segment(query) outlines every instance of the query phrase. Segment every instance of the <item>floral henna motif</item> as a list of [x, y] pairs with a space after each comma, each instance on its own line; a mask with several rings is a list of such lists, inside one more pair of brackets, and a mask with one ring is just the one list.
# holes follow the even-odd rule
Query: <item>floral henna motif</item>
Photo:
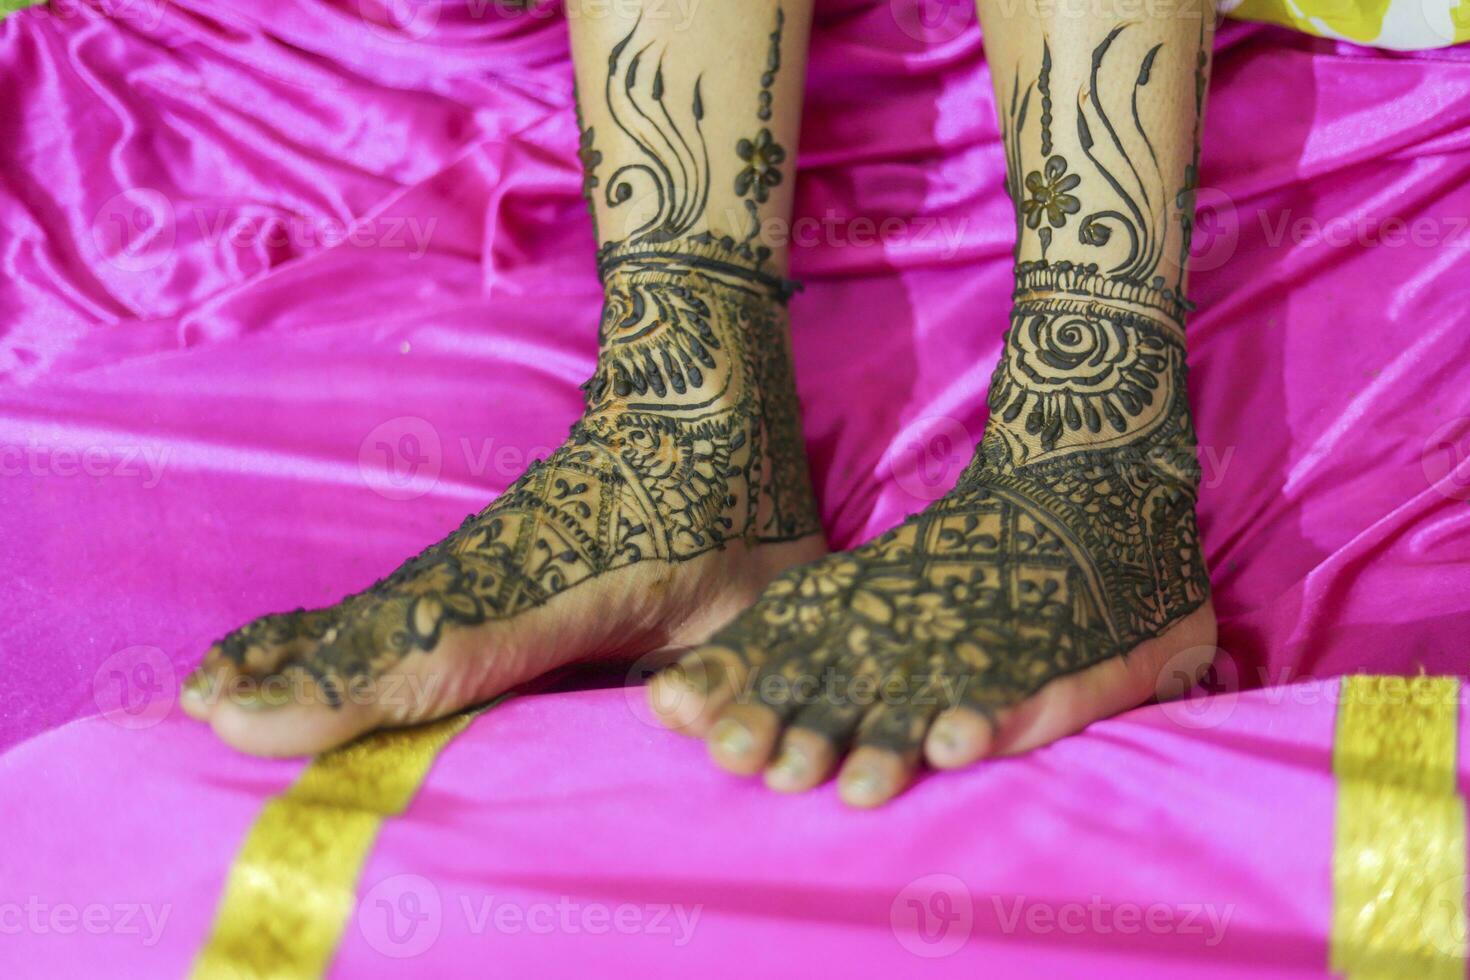
[[[623, 240], [605, 244], [597, 255], [605, 299], [599, 330], [599, 363], [585, 386], [587, 409], [559, 450], [533, 465], [491, 505], [385, 579], [329, 610], [266, 617], [233, 633], [219, 644], [223, 656], [239, 665], [269, 654], [314, 677], [333, 703], [340, 703], [348, 686], [375, 679], [411, 653], [433, 651], [446, 629], [513, 617], [597, 576], [644, 560], [682, 562], [739, 540], [749, 544], [790, 540], [818, 533], [789, 359], [786, 305], [792, 286], [761, 268], [770, 251], [701, 230], [709, 192], [709, 165], [701, 128], [704, 112], [697, 78], [680, 110], [661, 61], [647, 47], [632, 47], [637, 26], [611, 50], [605, 96], [612, 121], [641, 157], [619, 168], [603, 183], [595, 172], [603, 159], [591, 128], [580, 128], [585, 194], [605, 185], [606, 204], [615, 209], [635, 198], [634, 182], [648, 184], [658, 208]], [[779, 19], [770, 67], [762, 79], [762, 107], [766, 109], [779, 56]], [[276, 665], [251, 662], [252, 668], [274, 670]], [[770, 162], [774, 143], [761, 151]]]
[[[1089, 95], [1076, 101], [1079, 137], [1091, 169], [1074, 175], [1052, 143], [1051, 50], [1044, 46], [1038, 79], [1014, 90], [1004, 113], [1008, 187], [1017, 210], [1018, 258], [1031, 233], [1043, 258], [1018, 264], [1010, 330], [989, 391], [990, 420], [974, 458], [950, 493], [865, 546], [783, 574], [753, 607], [711, 640], [755, 668], [739, 698], [758, 700], [782, 717], [840, 740], [913, 751], [931, 715], [960, 703], [990, 715], [1029, 696], [1049, 681], [1125, 653], [1190, 614], [1209, 597], [1209, 585], [1194, 519], [1200, 468], [1187, 400], [1183, 322], [1189, 303], [1158, 275], [1165, 229], [1181, 225], [1161, 217], [1175, 198], [1157, 190], [1157, 161], [1111, 160], [1085, 134], [1114, 130], [1097, 78], [1121, 27], [1094, 50]], [[1127, 251], [1114, 266], [1046, 259], [1052, 228], [1061, 229], [1086, 202], [1091, 208], [1073, 254], [1105, 244], [1111, 228], [1123, 228]], [[1151, 158], [1152, 148], [1136, 109], [1136, 88], [1148, 84], [1161, 50], [1156, 44], [1141, 57], [1130, 115]], [[1034, 92], [1040, 94], [1040, 168], [1024, 168]]]

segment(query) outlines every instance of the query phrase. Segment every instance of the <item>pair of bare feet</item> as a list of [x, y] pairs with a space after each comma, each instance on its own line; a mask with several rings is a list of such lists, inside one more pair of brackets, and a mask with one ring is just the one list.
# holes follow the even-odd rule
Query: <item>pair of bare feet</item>
[[238, 749], [271, 756], [320, 752], [376, 728], [413, 724], [477, 704], [564, 664], [688, 651], [649, 685], [654, 711], [671, 728], [707, 739], [715, 763], [783, 791], [809, 790], [837, 772], [843, 801], [874, 807], [902, 792], [923, 764], [947, 769], [1040, 746], [1148, 699], [1186, 690], [1214, 656], [1215, 622], [1195, 521], [1198, 468], [1185, 386], [1184, 294], [1210, 36], [1208, 16], [1133, 24], [1014, 21], [981, 4], [1005, 143], [1006, 187], [1016, 206], [1017, 267], [1009, 332], [989, 389], [989, 422], [971, 463], [949, 494], [855, 550], [827, 555], [807, 472], [790, 357], [782, 257], [762, 242], [765, 219], [791, 216], [785, 145], [792, 145], [810, 3], [775, 3], [758, 31], [745, 4], [716, 6], [688, 37], [652, 21], [580, 18], [572, 33], [582, 111], [582, 155], [605, 295], [596, 372], [586, 386], [587, 408], [563, 445], [452, 534], [374, 585], [330, 608], [264, 617], [225, 637], [186, 684], [186, 709]]
[[588, 407], [564, 445], [458, 530], [372, 587], [328, 608], [263, 617], [218, 642], [185, 686], [184, 706], [233, 747], [263, 756], [318, 753], [374, 729], [412, 724], [478, 704], [558, 666], [607, 657], [633, 661], [659, 650], [690, 650], [649, 685], [654, 711], [670, 728], [707, 739], [713, 761], [736, 774], [762, 773], [772, 790], [803, 791], [840, 772], [840, 797], [854, 806], [877, 806], [904, 790], [924, 763], [946, 769], [1047, 744], [1096, 720], [1189, 685], [1210, 660], [1215, 628], [1194, 527], [1194, 443], [1183, 389], [1183, 345], [1167, 323], [1173, 301], [1155, 292], [1095, 303], [1087, 336], [1057, 305], [1067, 291], [1102, 288], [1088, 269], [1033, 269], [991, 388], [991, 420], [971, 465], [950, 493], [870, 544], [827, 555], [807, 477], [786, 343], [783, 285], [760, 273], [738, 247], [708, 238], [610, 256], [598, 371], [587, 387]]

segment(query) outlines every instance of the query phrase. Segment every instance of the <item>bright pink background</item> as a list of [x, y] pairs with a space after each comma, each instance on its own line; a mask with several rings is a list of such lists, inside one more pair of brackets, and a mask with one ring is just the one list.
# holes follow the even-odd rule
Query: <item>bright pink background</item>
[[[505, 16], [495, 4], [420, 4], [413, 34], [367, 26], [362, 3], [131, 2], [112, 18], [73, 4], [21, 12], [0, 22], [7, 85], [0, 114], [0, 316], [0, 583], [0, 749], [118, 703], [167, 711], [173, 683], [213, 639], [254, 614], [337, 600], [452, 528], [567, 432], [592, 365], [598, 294], [576, 160], [565, 29], [560, 14]], [[1221, 685], [1252, 688], [1354, 670], [1464, 672], [1470, 583], [1470, 393], [1470, 51], [1389, 55], [1252, 25], [1222, 30], [1205, 134], [1190, 376], [1206, 479], [1200, 514], [1221, 618]], [[1217, 759], [1192, 734], [1161, 749], [1156, 707], [1025, 760], [936, 780], [879, 817], [842, 815], [828, 790], [791, 803], [709, 770], [695, 747], [642, 726], [617, 692], [541, 695], [483, 717], [435, 775], [434, 814], [493, 800], [494, 812], [463, 816], [507, 889], [541, 867], [553, 891], [584, 879], [621, 894], [651, 853], [619, 850], [640, 825], [662, 843], [715, 822], [716, 842], [663, 868], [674, 894], [726, 894], [734, 921], [779, 917], [797, 932], [739, 932], [685, 962], [698, 970], [742, 954], [774, 963], [810, 938], [850, 940], [909, 878], [944, 870], [980, 887], [1084, 896], [1111, 881], [1124, 894], [1207, 901], [1190, 868], [1210, 854], [1210, 882], [1252, 881], [1250, 920], [1307, 945], [1283, 963], [1321, 968], [1329, 797], [1319, 795], [1331, 709], [1267, 698], [1269, 710], [1208, 730]], [[962, 3], [923, 29], [914, 0], [818, 4], [796, 206], [818, 241], [796, 250], [795, 349], [814, 473], [831, 541], [850, 546], [891, 525], [951, 482], [985, 420], [984, 394], [1006, 316], [1012, 224], [978, 28]], [[295, 767], [236, 758], [175, 716], [140, 736], [99, 720], [64, 729], [0, 759], [0, 815], [24, 824], [0, 849], [0, 880], [97, 885], [90, 869], [189, 903], [168, 940], [177, 963], [198, 943], [231, 849], [260, 803]], [[111, 799], [150, 868], [66, 856], [97, 828], [62, 815]], [[1295, 855], [1315, 869], [1302, 922], [1275, 917], [1286, 894], [1259, 877]], [[380, 848], [373, 873], [411, 866], [439, 846], [433, 820], [422, 845]], [[1220, 805], [1229, 831], [1186, 833], [1188, 814]], [[1112, 948], [1116, 936], [1079, 941], [1058, 956]], [[1272, 784], [1268, 768], [1299, 765], [1303, 782]], [[1282, 835], [1279, 820], [1301, 821], [1312, 847]], [[569, 965], [608, 946], [565, 942]], [[192, 878], [154, 877], [176, 856]]]

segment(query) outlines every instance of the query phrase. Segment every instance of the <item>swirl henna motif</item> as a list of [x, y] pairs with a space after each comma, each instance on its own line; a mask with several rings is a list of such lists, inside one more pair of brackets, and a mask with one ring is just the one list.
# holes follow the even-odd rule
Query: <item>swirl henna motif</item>
[[[770, 253], [763, 246], [701, 231], [711, 187], [700, 79], [682, 88], [651, 43], [639, 44], [637, 25], [611, 49], [604, 94], [609, 117], [637, 156], [602, 180], [596, 171], [605, 158], [592, 128], [582, 128], [579, 149], [589, 207], [598, 187], [612, 211], [638, 200], [652, 201], [654, 211], [623, 238], [600, 247], [597, 266], [605, 288], [597, 366], [584, 388], [587, 409], [559, 450], [535, 463], [494, 502], [391, 575], [329, 610], [265, 617], [229, 635], [219, 645], [220, 655], [240, 666], [273, 650], [281, 663], [313, 676], [335, 705], [349, 685], [379, 677], [408, 655], [433, 651], [448, 629], [512, 618], [592, 579], [642, 561], [684, 562], [739, 540], [748, 545], [791, 540], [818, 533], [789, 362], [786, 304], [792, 286], [762, 269]], [[780, 12], [769, 69], [762, 77], [758, 105], [768, 119], [772, 84], [779, 61]]]
[[[1182, 225], [1170, 217], [1136, 92], [1160, 70], [1161, 45], [1144, 51], [1123, 92], [1136, 133], [1118, 135], [1097, 80], [1118, 54], [1119, 27], [1094, 49], [1086, 92], [1075, 102], [1078, 131], [1105, 133], [1106, 146], [1081, 138], [1083, 167], [1075, 171], [1057, 150], [1053, 101], [1052, 49], [1044, 45], [1038, 77], [1002, 100], [1008, 188], [1016, 208], [1017, 254], [1034, 242], [1043, 258], [1018, 264], [1010, 328], [989, 392], [990, 417], [975, 456], [950, 493], [863, 547], [787, 572], [771, 585], [757, 605], [714, 637], [705, 656], [731, 656], [750, 669], [739, 699], [764, 704], [783, 720], [834, 740], [916, 752], [929, 719], [944, 708], [964, 705], [988, 715], [1015, 704], [1053, 679], [1123, 654], [1181, 620], [1207, 600], [1210, 592], [1194, 519], [1200, 468], [1187, 400], [1183, 320], [1189, 304], [1157, 275], [1166, 229]], [[1085, 214], [1072, 255], [1103, 247], [1111, 225], [1125, 230], [1114, 266], [1046, 258], [1076, 213]], [[862, 687], [896, 692], [895, 699], [860, 698]], [[1031, 153], [1030, 135], [1039, 134], [1039, 154]], [[1181, 181], [1187, 195], [1192, 167]]]

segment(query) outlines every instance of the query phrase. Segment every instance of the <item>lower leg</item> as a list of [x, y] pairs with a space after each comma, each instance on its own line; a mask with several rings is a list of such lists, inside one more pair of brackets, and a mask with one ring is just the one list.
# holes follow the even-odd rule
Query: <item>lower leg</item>
[[1208, 3], [1189, 0], [1169, 17], [1126, 23], [1113, 17], [1003, 10], [997, 0], [981, 0], [981, 14], [1005, 143], [1007, 189], [1016, 206], [1016, 282], [1010, 327], [989, 394], [990, 418], [973, 461], [950, 494], [868, 545], [781, 576], [753, 609], [659, 680], [662, 705], [690, 674], [725, 680], [707, 695], [687, 693], [668, 723], [709, 735], [714, 760], [737, 773], [764, 770], [773, 788], [798, 791], [822, 781], [846, 754], [841, 789], [849, 803], [874, 806], [903, 789], [924, 757], [936, 767], [964, 766], [987, 755], [1033, 748], [1149, 698], [1165, 678], [1189, 684], [1213, 655], [1214, 621], [1195, 524], [1197, 462], [1185, 387], [1184, 294], [1198, 144], [1214, 19]]
[[786, 254], [763, 241], [763, 223], [787, 218], [810, 1], [768, 2], [706, 5], [686, 24], [664, 16], [666, 5], [649, 3], [641, 16], [626, 19], [600, 9], [570, 17], [581, 121], [585, 187], [599, 240], [598, 267], [605, 289], [596, 372], [586, 385], [587, 407], [564, 445], [532, 467], [492, 504], [386, 579], [330, 608], [264, 617], [216, 643], [189, 685], [185, 706], [236, 747], [267, 755], [320, 751], [377, 726], [418, 722], [476, 703], [554, 667], [595, 656], [635, 656], [696, 641], [750, 602], [775, 573], [824, 551], [807, 476], [788, 352]]

